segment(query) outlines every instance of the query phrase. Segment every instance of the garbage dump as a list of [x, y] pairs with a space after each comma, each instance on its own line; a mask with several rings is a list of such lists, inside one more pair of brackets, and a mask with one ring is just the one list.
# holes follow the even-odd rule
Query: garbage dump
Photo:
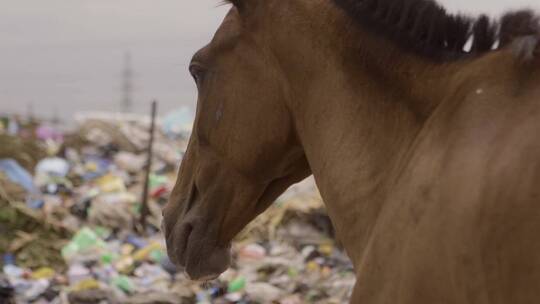
[[148, 140], [148, 120], [134, 117], [83, 115], [77, 118], [77, 127], [71, 132], [61, 132], [52, 127], [35, 122], [15, 127], [4, 124], [0, 128], [0, 247], [2, 271], [0, 275], [0, 303], [264, 303], [344, 303], [349, 298], [355, 279], [351, 263], [333, 236], [333, 229], [313, 182], [309, 180], [294, 187], [240, 233], [233, 245], [233, 266], [217, 280], [206, 282], [192, 282], [168, 260], [161, 230], [161, 211], [175, 182], [176, 174], [190, 134], [174, 124], [174, 114], [156, 131], [156, 141], [150, 177], [149, 201], [151, 214], [143, 228], [139, 221], [146, 155], [145, 147]]

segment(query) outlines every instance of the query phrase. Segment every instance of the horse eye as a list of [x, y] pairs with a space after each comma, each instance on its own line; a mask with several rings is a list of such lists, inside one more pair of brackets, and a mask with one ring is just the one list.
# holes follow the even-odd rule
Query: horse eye
[[203, 67], [198, 64], [194, 63], [192, 63], [189, 68], [189, 71], [195, 81], [197, 85], [199, 85], [203, 77], [204, 71]]

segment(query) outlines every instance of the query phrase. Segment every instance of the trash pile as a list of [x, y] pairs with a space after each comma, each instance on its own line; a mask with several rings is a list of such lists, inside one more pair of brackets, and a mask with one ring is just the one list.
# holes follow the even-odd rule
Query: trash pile
[[163, 120], [155, 134], [154, 153], [150, 177], [149, 208], [151, 213], [144, 228], [140, 225], [141, 198], [147, 154], [145, 150], [148, 140], [148, 119], [110, 115], [77, 117], [77, 128], [72, 132], [61, 132], [53, 126], [37, 122], [22, 122], [0, 118], [0, 250], [2, 271], [0, 275], [0, 303], [280, 303], [284, 304], [307, 303], [345, 303], [349, 297], [355, 279], [351, 264], [333, 237], [333, 229], [312, 181], [296, 185], [244, 230], [233, 245], [233, 266], [217, 280], [209, 282], [191, 282], [172, 264], [166, 255], [164, 240], [160, 231], [161, 211], [174, 184], [176, 173], [186, 147], [189, 131], [174, 122], [174, 117], [186, 117], [183, 111]]

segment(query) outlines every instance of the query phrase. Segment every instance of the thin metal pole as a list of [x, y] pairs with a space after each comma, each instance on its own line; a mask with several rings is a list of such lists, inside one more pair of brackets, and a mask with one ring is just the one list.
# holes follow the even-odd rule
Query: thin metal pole
[[141, 212], [140, 223], [142, 227], [142, 231], [144, 234], [146, 230], [147, 218], [150, 214], [150, 211], [148, 203], [149, 181], [151, 172], [153, 152], [154, 133], [155, 127], [155, 120], [157, 112], [157, 101], [152, 101], [152, 107], [150, 131], [147, 153], [147, 159], [145, 171], [145, 177], [144, 181], [143, 188]]

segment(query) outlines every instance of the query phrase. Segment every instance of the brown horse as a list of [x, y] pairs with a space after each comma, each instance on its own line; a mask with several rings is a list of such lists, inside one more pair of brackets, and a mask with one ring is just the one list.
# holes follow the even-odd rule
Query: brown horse
[[538, 19], [527, 10], [507, 14], [499, 21], [450, 15], [431, 0], [237, 0], [210, 44], [195, 54], [190, 68], [200, 92], [194, 129], [172, 196], [164, 211], [164, 225], [170, 258], [194, 279], [212, 279], [228, 268], [230, 244], [234, 236], [290, 185], [313, 173], [339, 237], [356, 268], [357, 282], [351, 301], [355, 303], [429, 304], [440, 303], [540, 303], [540, 56]]

